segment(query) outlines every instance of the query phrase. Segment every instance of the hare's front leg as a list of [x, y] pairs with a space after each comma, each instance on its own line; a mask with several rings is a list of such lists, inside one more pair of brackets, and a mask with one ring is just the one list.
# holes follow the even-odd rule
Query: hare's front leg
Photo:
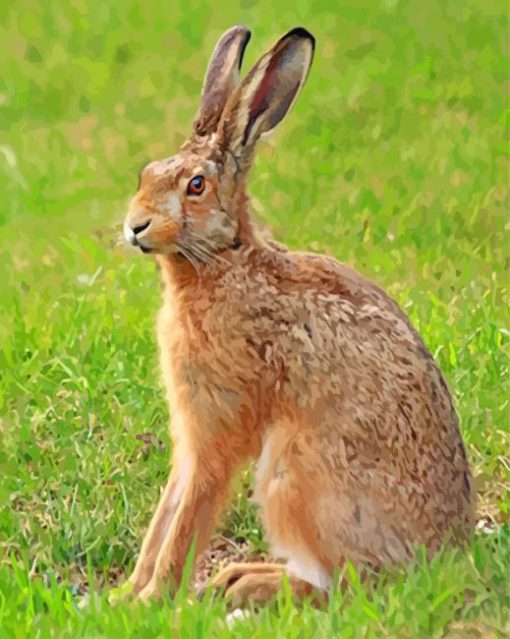
[[229, 462], [223, 463], [220, 471], [216, 464], [211, 465], [211, 456], [214, 456], [215, 447], [212, 445], [204, 454], [197, 457], [190, 466], [190, 473], [185, 482], [181, 497], [156, 558], [150, 579], [138, 596], [144, 601], [158, 596], [166, 583], [172, 593], [179, 587], [186, 559], [194, 540], [196, 540], [195, 555], [198, 556], [205, 548], [212, 532], [216, 516], [225, 499], [233, 469]]
[[145, 587], [152, 577], [157, 557], [171, 524], [179, 503], [188, 478], [189, 468], [185, 460], [180, 460], [178, 455], [174, 454], [171, 474], [152, 519], [143, 541], [141, 550], [134, 570], [129, 579], [134, 594], [138, 593]]

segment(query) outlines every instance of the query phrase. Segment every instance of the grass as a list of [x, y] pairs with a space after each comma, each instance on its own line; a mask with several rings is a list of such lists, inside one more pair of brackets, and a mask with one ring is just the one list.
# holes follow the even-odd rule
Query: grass
[[[402, 0], [296, 3], [246, 1], [204, 5], [195, 1], [98, 3], [92, 0], [3, 0], [0, 9], [0, 202], [0, 476], [0, 637], [162, 637], [174, 633], [184, 637], [501, 637], [510, 631], [508, 598], [510, 462], [508, 458], [508, 227], [508, 7], [501, 1], [467, 2]], [[254, 212], [290, 247], [331, 253], [376, 280], [405, 308], [445, 372], [456, 401], [479, 496], [479, 527], [468, 552], [446, 551], [430, 563], [421, 559], [405, 572], [390, 571], [369, 587], [360, 585], [352, 572], [350, 592], [335, 594], [327, 612], [294, 604], [284, 592], [278, 602], [227, 629], [224, 602], [208, 598], [200, 603], [184, 589], [175, 600], [150, 607], [107, 606], [107, 584], [129, 573], [168, 469], [167, 407], [160, 384], [153, 321], [160, 302], [159, 278], [151, 261], [131, 254], [117, 242], [126, 201], [136, 188], [138, 168], [147, 160], [171, 154], [188, 134], [209, 52], [223, 29], [239, 21], [253, 28], [246, 67], [286, 29], [301, 23], [317, 35], [317, 53], [308, 84], [290, 117], [268, 143], [262, 144], [251, 179]], [[263, 533], [246, 498], [249, 471], [239, 479], [222, 534], [263, 550]], [[86, 587], [98, 593], [85, 608], [78, 605]]]

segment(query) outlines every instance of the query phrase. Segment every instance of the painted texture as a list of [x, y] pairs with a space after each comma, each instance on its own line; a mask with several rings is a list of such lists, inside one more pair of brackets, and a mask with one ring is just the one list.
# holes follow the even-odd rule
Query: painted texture
[[[335, 593], [327, 613], [288, 604], [285, 599], [238, 625], [235, 636], [495, 636], [507, 624], [508, 504], [508, 319], [505, 228], [508, 216], [507, 106], [508, 48], [506, 3], [360, 2], [300, 4], [225, 2], [224, 13], [201, 4], [121, 2], [111, 6], [91, 2], [1, 2], [0, 146], [1, 196], [0, 377], [0, 556], [1, 626], [9, 635], [158, 636], [170, 626], [195, 636], [228, 636], [223, 603], [169, 598], [151, 608], [105, 605], [109, 586], [128, 577], [169, 467], [168, 410], [161, 385], [153, 323], [162, 299], [153, 261], [127, 253], [120, 238], [128, 199], [136, 192], [139, 167], [175, 152], [189, 134], [208, 57], [223, 30], [235, 22], [254, 29], [243, 65], [247, 70], [279, 34], [300, 23], [317, 35], [316, 54], [307, 84], [286, 121], [257, 149], [249, 187], [253, 214], [273, 228], [275, 237], [293, 249], [330, 254], [381, 285], [404, 309], [443, 371], [458, 411], [477, 496], [477, 532], [466, 554], [449, 549], [428, 563], [422, 556], [403, 573], [384, 570], [374, 586], [360, 585], [347, 568], [351, 589]], [[233, 498], [212, 544], [214, 556], [266, 551], [261, 523], [247, 498], [256, 483], [248, 469], [233, 484]], [[76, 603], [92, 578], [99, 595], [97, 606], [81, 612]], [[308, 573], [321, 576], [307, 561]]]

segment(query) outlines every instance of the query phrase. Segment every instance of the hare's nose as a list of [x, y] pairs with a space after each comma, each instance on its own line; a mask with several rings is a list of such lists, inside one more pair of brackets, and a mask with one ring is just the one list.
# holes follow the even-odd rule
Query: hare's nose
[[131, 229], [135, 235], [137, 235], [141, 233], [145, 230], [150, 226], [151, 220], [149, 220], [141, 224], [131, 227]]

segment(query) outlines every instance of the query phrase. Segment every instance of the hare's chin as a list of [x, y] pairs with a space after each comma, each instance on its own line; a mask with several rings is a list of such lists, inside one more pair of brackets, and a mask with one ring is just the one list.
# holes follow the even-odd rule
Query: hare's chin
[[165, 255], [173, 255], [179, 253], [178, 247], [172, 244], [167, 246], [163, 247], [156, 252], [158, 252]]
[[178, 253], [178, 248], [174, 245], [162, 246], [154, 247], [147, 245], [143, 245], [141, 241], [138, 246], [143, 253], [148, 254], [170, 255], [174, 255]]

